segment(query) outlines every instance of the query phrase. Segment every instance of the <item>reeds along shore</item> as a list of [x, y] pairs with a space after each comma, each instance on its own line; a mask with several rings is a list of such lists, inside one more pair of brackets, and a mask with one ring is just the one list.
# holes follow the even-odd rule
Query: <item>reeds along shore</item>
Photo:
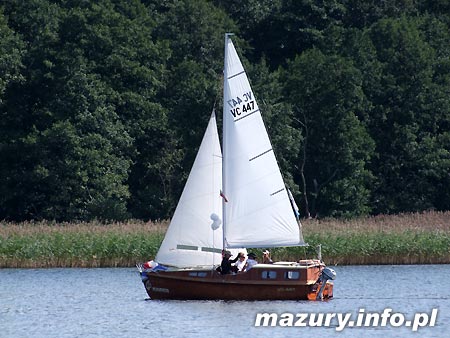
[[[305, 241], [309, 243], [309, 247], [285, 248], [272, 249], [272, 257], [276, 260], [294, 260], [315, 257], [317, 245], [321, 244], [323, 260], [329, 265], [388, 264], [450, 264], [450, 212], [432, 212], [370, 217], [344, 221], [334, 219], [312, 220], [304, 220], [302, 224]], [[155, 257], [168, 225], [167, 221], [153, 222], [129, 221], [122, 223], [103, 224], [98, 222], [82, 223], [56, 223], [46, 222], [17, 224], [4, 222], [0, 223], [0, 268], [80, 267], [128, 267]]]

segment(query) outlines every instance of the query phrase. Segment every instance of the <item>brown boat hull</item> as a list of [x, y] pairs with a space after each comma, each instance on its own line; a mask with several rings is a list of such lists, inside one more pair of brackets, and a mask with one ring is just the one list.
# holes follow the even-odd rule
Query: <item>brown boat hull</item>
[[[249, 271], [244, 273], [222, 275], [211, 269], [192, 269], [168, 271], [142, 272], [143, 281], [147, 292], [151, 299], [179, 299], [202, 300], [309, 300], [315, 300], [321, 285], [317, 283], [323, 264], [310, 260], [311, 264], [299, 265], [292, 266], [275, 264], [271, 265], [259, 264]], [[327, 282], [323, 292], [323, 298], [327, 299], [333, 297], [333, 283]]]

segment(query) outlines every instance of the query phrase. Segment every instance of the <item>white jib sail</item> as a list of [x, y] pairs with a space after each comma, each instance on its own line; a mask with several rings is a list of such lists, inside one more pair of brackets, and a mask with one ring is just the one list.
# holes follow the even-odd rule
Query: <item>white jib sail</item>
[[190, 173], [170, 224], [156, 258], [159, 263], [179, 267], [209, 266], [221, 263], [222, 239], [223, 235], [222, 224], [222, 203], [220, 193], [222, 178], [222, 157], [216, 122], [215, 113], [213, 112]]
[[230, 37], [226, 34], [225, 43], [224, 96], [223, 167], [223, 192], [227, 200], [224, 207], [224, 239], [226, 247], [270, 247], [304, 245], [297, 222], [293, 213], [288, 196], [259, 108], [245, 72]]

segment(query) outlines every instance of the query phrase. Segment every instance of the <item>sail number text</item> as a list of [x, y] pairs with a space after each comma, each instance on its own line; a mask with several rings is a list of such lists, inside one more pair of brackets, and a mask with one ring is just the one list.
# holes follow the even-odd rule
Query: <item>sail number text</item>
[[242, 98], [238, 96], [227, 101], [230, 107], [231, 107], [230, 111], [234, 118], [243, 114], [247, 112], [252, 111], [255, 109], [255, 102], [252, 95], [252, 93], [253, 92], [243, 93]]

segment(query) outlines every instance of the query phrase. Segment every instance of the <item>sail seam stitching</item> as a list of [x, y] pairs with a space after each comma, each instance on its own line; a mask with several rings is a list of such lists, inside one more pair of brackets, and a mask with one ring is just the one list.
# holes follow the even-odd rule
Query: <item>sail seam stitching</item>
[[240, 75], [246, 72], [244, 70], [231, 76], [227, 78], [228, 80]]
[[272, 148], [268, 150], [248, 160], [251, 161], [264, 155], [270, 152], [271, 150], [272, 152]]
[[285, 189], [283, 188], [271, 194], [270, 195], [270, 196], [274, 196], [274, 195], [279, 193], [283, 191]]
[[233, 121], [236, 122], [253, 114], [259, 111], [259, 109], [256, 110], [250, 113], [235, 120]]
[[177, 249], [186, 250], [191, 250], [196, 251], [198, 250], [198, 246], [186, 245], [181, 244], [177, 244]]

